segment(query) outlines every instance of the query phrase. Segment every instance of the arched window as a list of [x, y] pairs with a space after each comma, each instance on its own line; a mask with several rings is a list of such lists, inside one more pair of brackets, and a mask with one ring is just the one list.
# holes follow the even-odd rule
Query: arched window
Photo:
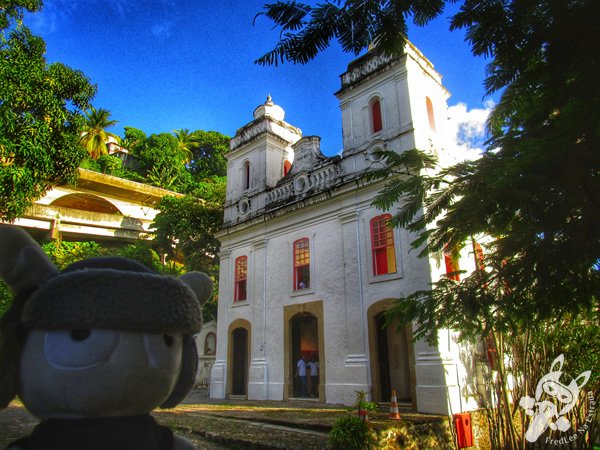
[[371, 111], [372, 125], [373, 133], [376, 133], [382, 130], [383, 126], [382, 125], [382, 121], [381, 104], [379, 99], [375, 99], [371, 104]]
[[236, 302], [243, 301], [247, 299], [247, 256], [239, 256], [235, 261], [235, 278], [234, 301]]
[[371, 229], [373, 269], [374, 276], [388, 274], [396, 272], [396, 262], [394, 242], [393, 231], [389, 224], [391, 218], [391, 214], [384, 214], [371, 219], [370, 225]]
[[216, 351], [216, 337], [215, 333], [211, 332], [206, 335], [204, 346], [204, 354], [210, 356], [215, 355]]
[[242, 182], [242, 190], [246, 190], [250, 188], [250, 163], [249, 161], [245, 161], [243, 165], [243, 170], [242, 177], [243, 175]]
[[431, 101], [429, 97], [426, 97], [426, 102], [427, 112], [428, 116], [429, 126], [432, 131], [436, 131], [435, 119], [433, 106]]
[[286, 176], [289, 172], [292, 166], [292, 165], [289, 160], [285, 160], [283, 166], [283, 176]]
[[294, 242], [293, 246], [294, 284], [293, 286], [294, 290], [306, 289], [310, 287], [310, 259], [309, 238], [303, 238]]

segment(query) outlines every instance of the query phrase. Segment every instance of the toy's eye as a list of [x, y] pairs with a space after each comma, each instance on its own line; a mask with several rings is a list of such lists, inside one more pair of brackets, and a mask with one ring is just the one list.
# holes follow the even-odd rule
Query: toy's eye
[[182, 335], [162, 334], [144, 334], [144, 345], [148, 359], [149, 365], [155, 368], [170, 372], [178, 365], [181, 359], [182, 339]]
[[114, 330], [98, 329], [76, 329], [72, 330], [51, 331], [46, 333], [45, 338], [45, 354], [47, 359], [50, 364], [58, 368], [64, 369], [77, 370], [92, 367], [100, 364], [108, 359], [115, 349], [119, 341], [120, 332]]

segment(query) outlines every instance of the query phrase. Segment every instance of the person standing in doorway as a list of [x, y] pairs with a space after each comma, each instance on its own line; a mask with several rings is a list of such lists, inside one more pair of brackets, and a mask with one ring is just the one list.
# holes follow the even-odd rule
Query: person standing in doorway
[[307, 383], [306, 378], [306, 364], [305, 357], [302, 353], [297, 363], [296, 372], [296, 377], [298, 377], [300, 382], [300, 397], [306, 397], [306, 387]]
[[310, 362], [306, 363], [309, 369], [309, 373], [311, 378], [311, 386], [310, 395], [313, 397], [319, 397], [319, 388], [318, 390], [319, 382], [319, 364], [317, 358], [313, 356]]

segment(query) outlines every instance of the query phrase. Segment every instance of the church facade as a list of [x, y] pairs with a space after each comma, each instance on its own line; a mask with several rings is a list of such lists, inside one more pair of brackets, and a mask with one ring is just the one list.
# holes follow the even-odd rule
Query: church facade
[[[241, 397], [260, 400], [283, 400], [306, 397], [330, 403], [353, 404], [357, 391], [366, 391], [374, 401], [389, 401], [393, 389], [404, 406], [423, 413], [453, 414], [477, 407], [477, 387], [473, 382], [474, 361], [473, 350], [459, 347], [451, 330], [440, 332], [439, 346], [433, 347], [422, 341], [412, 341], [412, 326], [396, 332], [396, 325], [384, 328], [384, 313], [397, 298], [425, 288], [447, 271], [443, 257], [418, 258], [410, 244], [416, 236], [403, 229], [391, 229], [386, 225], [389, 214], [372, 206], [373, 197], [382, 189], [382, 182], [367, 182], [364, 176], [370, 169], [383, 167], [377, 150], [429, 149], [443, 158], [443, 127], [446, 116], [448, 94], [432, 64], [411, 44], [407, 44], [404, 56], [393, 58], [372, 51], [351, 63], [341, 78], [341, 89], [336, 93], [341, 107], [343, 130], [343, 154], [333, 157], [323, 156], [317, 136], [303, 136], [300, 130], [285, 121], [284, 111], [269, 99], [254, 110], [254, 119], [235, 133], [228, 154], [227, 193], [223, 228], [217, 237], [221, 241], [218, 321], [216, 359], [212, 368], [210, 396], [214, 398]], [[297, 369], [300, 360], [318, 363], [318, 377], [312, 378], [307, 368], [308, 386], [304, 386]], [[465, 254], [460, 267], [468, 269], [471, 257]]]

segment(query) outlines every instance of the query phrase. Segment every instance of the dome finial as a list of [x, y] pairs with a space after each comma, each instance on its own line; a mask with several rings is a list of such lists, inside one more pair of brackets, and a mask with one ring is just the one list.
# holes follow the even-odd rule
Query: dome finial
[[267, 97], [266, 102], [260, 105], [255, 109], [253, 114], [255, 119], [257, 119], [260, 117], [268, 117], [275, 120], [282, 121], [284, 120], [285, 113], [283, 109], [279, 106], [273, 103], [270, 93]]

